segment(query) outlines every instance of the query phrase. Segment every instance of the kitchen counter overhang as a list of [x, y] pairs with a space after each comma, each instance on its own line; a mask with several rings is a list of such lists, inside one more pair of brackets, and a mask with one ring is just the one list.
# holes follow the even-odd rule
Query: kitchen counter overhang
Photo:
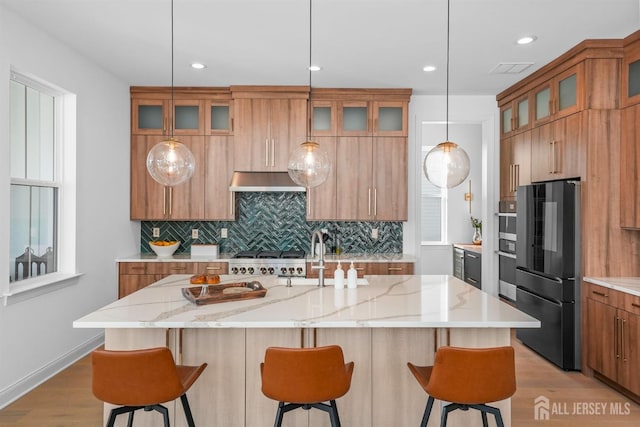
[[[356, 289], [336, 289], [332, 287], [300, 286], [287, 287], [278, 283], [276, 276], [243, 276], [242, 281], [258, 280], [268, 291], [264, 298], [207, 305], [193, 305], [182, 296], [181, 289], [190, 286], [189, 275], [172, 275], [75, 321], [73, 325], [77, 328], [360, 328], [540, 328], [540, 322], [494, 297], [450, 276], [439, 275], [419, 276], [368, 276], [369, 285], [360, 286]], [[224, 283], [239, 281], [238, 276], [222, 276]]]

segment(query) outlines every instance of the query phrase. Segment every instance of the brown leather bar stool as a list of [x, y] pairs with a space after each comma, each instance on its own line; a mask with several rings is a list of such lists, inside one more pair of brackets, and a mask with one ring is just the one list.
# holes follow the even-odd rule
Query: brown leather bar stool
[[421, 427], [426, 427], [435, 398], [449, 403], [442, 408], [441, 419], [441, 427], [446, 425], [448, 413], [457, 409], [467, 410], [471, 408], [480, 410], [482, 418], [483, 426], [487, 427], [487, 413], [493, 414], [499, 427], [505, 426], [499, 409], [485, 404], [509, 398], [516, 392], [514, 349], [509, 346], [502, 347], [479, 349], [448, 347], [442, 347], [437, 350], [433, 366], [422, 367], [407, 363], [410, 370], [429, 396], [422, 421]]
[[332, 427], [341, 427], [335, 399], [345, 395], [350, 387], [354, 363], [350, 362], [345, 365], [342, 349], [336, 345], [323, 347], [309, 348], [285, 348], [271, 347], [266, 350], [264, 363], [261, 363], [262, 391], [264, 395], [279, 402], [274, 426], [279, 427], [282, 423], [284, 413], [299, 408], [307, 409], [315, 408], [329, 413]]
[[199, 366], [188, 366], [176, 365], [169, 349], [165, 347], [127, 351], [96, 350], [92, 354], [93, 381], [92, 386], [93, 394], [99, 399], [105, 402], [121, 406], [111, 410], [106, 427], [113, 427], [118, 414], [129, 413], [128, 427], [132, 427], [135, 410], [141, 409], [148, 411], [154, 410], [163, 414], [165, 427], [170, 427], [168, 410], [162, 403], [174, 400], [180, 397], [189, 427], [195, 426], [187, 398], [186, 392], [201, 374], [206, 367], [206, 363]]

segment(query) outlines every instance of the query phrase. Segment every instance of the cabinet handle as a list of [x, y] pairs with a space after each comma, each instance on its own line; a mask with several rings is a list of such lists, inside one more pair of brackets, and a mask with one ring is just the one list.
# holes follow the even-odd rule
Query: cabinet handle
[[510, 164], [509, 167], [509, 187], [508, 191], [511, 192], [513, 192], [513, 164]]
[[514, 166], [515, 170], [514, 177], [514, 192], [517, 191], [517, 187], [519, 186], [519, 164], [515, 164]]
[[557, 157], [556, 142], [558, 142], [554, 140], [552, 144], [553, 144], [553, 169], [552, 173], [554, 173], [554, 174], [558, 173], [557, 161]]
[[172, 216], [172, 203], [173, 191], [173, 187], [168, 187], [169, 197], [169, 201], [168, 206], [169, 204], [168, 215], [171, 216]]
[[275, 165], [275, 141], [276, 140], [272, 139], [271, 157], [271, 166], [274, 167]]
[[163, 190], [163, 216], [166, 216], [167, 214], [167, 186], [165, 186]]
[[221, 270], [221, 267], [217, 266], [208, 266], [204, 269], [209, 270]]
[[265, 167], [268, 167], [269, 165], [269, 140], [267, 139], [265, 139]]
[[354, 266], [355, 270], [360, 271], [364, 271], [364, 267], [355, 267]]
[[626, 320], [625, 319], [621, 319], [621, 330], [620, 334], [621, 350], [623, 363], [626, 363], [627, 361], [625, 349], [625, 343], [624, 328]]
[[234, 120], [235, 119], [231, 118], [230, 129], [231, 132], [235, 131], [234, 130]]
[[401, 271], [404, 269], [401, 267], [388, 267], [388, 271]]
[[143, 270], [146, 268], [143, 266], [133, 266], [129, 268], [132, 270]]
[[467, 277], [467, 280], [473, 283], [477, 283], [478, 282], [474, 279], [470, 277]]
[[552, 168], [552, 159], [553, 153], [552, 155], [553, 147], [553, 141], [551, 141], [550, 143], [549, 141], [548, 154], [548, 172], [552, 174], [553, 173]]
[[368, 216], [371, 216], [371, 188], [369, 188], [368, 191]]
[[593, 290], [592, 289], [592, 293], [599, 296], [607, 298], [608, 296], [608, 294], [605, 294], [605, 293]]
[[475, 259], [478, 258], [477, 256], [470, 253], [466, 253], [466, 255], [467, 257]]
[[377, 188], [374, 188], [374, 204], [373, 202], [374, 210], [374, 217], [377, 217]]
[[229, 192], [230, 196], [230, 200], [229, 207], [230, 216], [233, 217], [234, 215], [234, 209], [235, 205], [234, 200], [234, 192]]
[[614, 318], [614, 352], [617, 360], [618, 359], [620, 358], [619, 347], [619, 329], [618, 324], [619, 318], [615, 317]]
[[636, 308], [640, 308], [640, 305], [639, 305], [635, 303], [631, 303], [632, 306]]

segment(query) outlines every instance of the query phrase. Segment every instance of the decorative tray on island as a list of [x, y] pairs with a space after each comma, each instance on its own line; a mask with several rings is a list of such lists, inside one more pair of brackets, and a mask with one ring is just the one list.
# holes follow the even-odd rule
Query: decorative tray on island
[[243, 282], [223, 284], [193, 286], [181, 289], [183, 296], [189, 301], [197, 305], [202, 305], [219, 303], [231, 301], [244, 300], [264, 297], [267, 293], [267, 289], [263, 287], [261, 283], [256, 280], [251, 282]]

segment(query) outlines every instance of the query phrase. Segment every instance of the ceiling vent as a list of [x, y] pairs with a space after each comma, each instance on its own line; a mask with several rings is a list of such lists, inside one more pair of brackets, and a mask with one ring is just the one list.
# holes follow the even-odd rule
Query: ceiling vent
[[490, 74], [517, 74], [521, 73], [533, 65], [533, 62], [511, 62], [509, 63], [500, 63], [493, 68], [490, 72]]

